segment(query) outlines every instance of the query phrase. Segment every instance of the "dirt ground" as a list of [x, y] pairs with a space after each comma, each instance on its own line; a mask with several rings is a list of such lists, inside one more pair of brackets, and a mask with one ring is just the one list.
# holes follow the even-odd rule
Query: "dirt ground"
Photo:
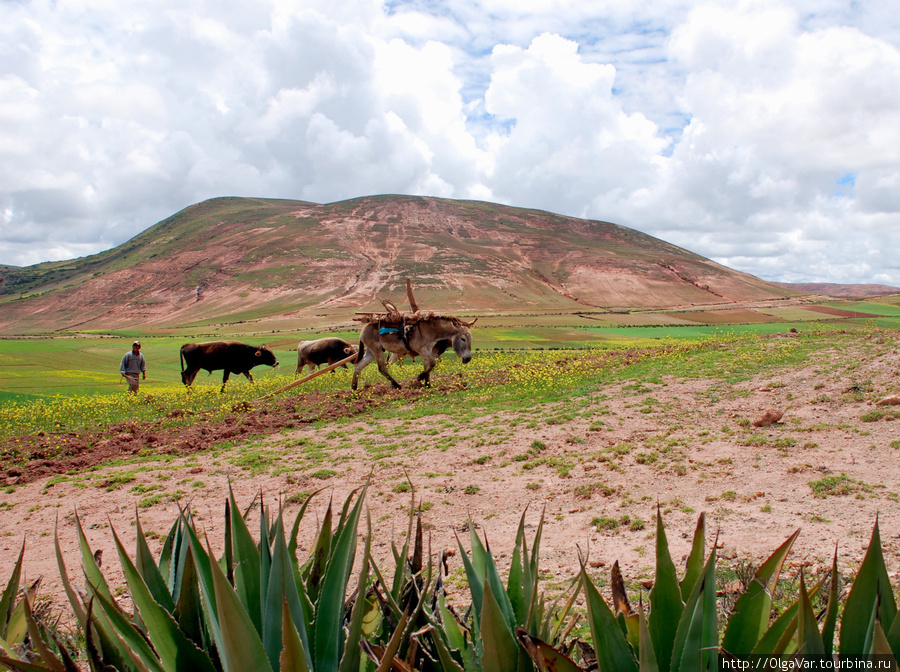
[[[706, 512], [708, 549], [716, 542], [720, 559], [758, 563], [799, 527], [802, 531], [787, 564], [788, 572], [825, 570], [837, 545], [841, 572], [851, 575], [860, 562], [877, 516], [892, 579], [900, 566], [900, 422], [891, 422], [898, 406], [876, 404], [900, 388], [899, 335], [889, 332], [860, 341], [851, 349], [820, 351], [808, 365], [778, 371], [734, 385], [717, 380], [665, 380], [661, 385], [635, 381], [601, 389], [573, 415], [562, 408], [534, 408], [533, 417], [490, 416], [459, 426], [451, 414], [412, 421], [366, 419], [368, 405], [415, 397], [417, 390], [394, 392], [382, 385], [370, 386], [361, 398], [285, 399], [265, 409], [238, 409], [223, 423], [198, 423], [189, 428], [116, 426], [94, 436], [71, 436], [72, 454], [61, 462], [35, 461], [6, 475], [6, 495], [0, 490], [0, 579], [6, 581], [24, 538], [26, 581], [43, 576], [42, 592], [64, 607], [53, 551], [53, 525], [57, 525], [70, 576], [79, 565], [73, 512], [77, 510], [93, 550], [103, 550], [103, 567], [114, 585], [122, 582], [109, 525], [133, 548], [136, 510], [156, 552], [178, 512], [176, 501], [189, 503], [217, 553], [221, 550], [225, 491], [230, 480], [240, 506], [248, 506], [261, 491], [270, 505], [292, 494], [320, 489], [305, 523], [302, 552], [306, 553], [330, 497], [338, 503], [371, 477], [367, 499], [379, 557], [388, 557], [392, 538], [401, 544], [411, 495], [403, 490], [407, 475], [416, 488], [434, 555], [467, 540], [469, 518], [487, 538], [501, 566], [508, 563], [517, 525], [524, 512], [530, 541], [542, 514], [545, 520], [540, 563], [550, 590], [578, 573], [578, 551], [589, 552], [591, 572], [606, 579], [615, 560], [633, 586], [653, 576], [655, 507], [661, 507], [674, 560], [682, 567], [699, 513]], [[770, 408], [784, 414], [775, 425], [756, 427], [752, 423]], [[30, 437], [36, 456], [51, 437]], [[285, 508], [291, 522], [300, 504], [292, 499]], [[457, 556], [451, 559], [451, 575], [463, 566]], [[451, 378], [435, 384], [457, 385]]]

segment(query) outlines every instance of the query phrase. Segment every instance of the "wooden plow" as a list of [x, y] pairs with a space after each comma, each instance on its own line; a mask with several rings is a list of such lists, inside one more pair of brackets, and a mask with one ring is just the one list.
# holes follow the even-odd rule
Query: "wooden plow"
[[358, 356], [358, 352], [346, 358], [323, 369], [318, 370], [300, 379], [258, 398], [257, 401], [266, 399], [284, 392], [311, 380], [321, 375], [332, 371], [345, 364], [355, 362]]

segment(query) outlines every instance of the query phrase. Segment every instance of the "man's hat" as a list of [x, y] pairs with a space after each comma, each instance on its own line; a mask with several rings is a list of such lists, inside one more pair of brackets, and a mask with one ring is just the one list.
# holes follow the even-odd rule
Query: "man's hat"
[[140, 341], [135, 341], [133, 344], [133, 346], [139, 346], [140, 348], [141, 344]]

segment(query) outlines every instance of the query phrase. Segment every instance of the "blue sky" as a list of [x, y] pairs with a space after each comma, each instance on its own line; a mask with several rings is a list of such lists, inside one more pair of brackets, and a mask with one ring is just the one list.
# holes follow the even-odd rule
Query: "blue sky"
[[900, 21], [888, 0], [861, 3], [832, 0], [689, 2], [674, 0], [537, 0], [435, 1], [329, 0], [235, 2], [196, 0], [4, 1], [0, 9], [0, 264], [23, 265], [90, 254], [116, 245], [187, 205], [215, 196], [264, 196], [327, 202], [376, 193], [404, 193], [485, 200], [616, 222], [648, 233], [767, 280], [900, 283], [900, 87]]

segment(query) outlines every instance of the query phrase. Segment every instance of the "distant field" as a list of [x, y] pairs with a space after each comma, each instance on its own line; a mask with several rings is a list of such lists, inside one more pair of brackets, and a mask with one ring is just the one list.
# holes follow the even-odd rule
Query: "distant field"
[[759, 323], [770, 323], [774, 320], [772, 316], [758, 311], [748, 310], [712, 310], [708, 311], [704, 311], [673, 313], [668, 313], [672, 317], [697, 323], [723, 325], [722, 324]]

